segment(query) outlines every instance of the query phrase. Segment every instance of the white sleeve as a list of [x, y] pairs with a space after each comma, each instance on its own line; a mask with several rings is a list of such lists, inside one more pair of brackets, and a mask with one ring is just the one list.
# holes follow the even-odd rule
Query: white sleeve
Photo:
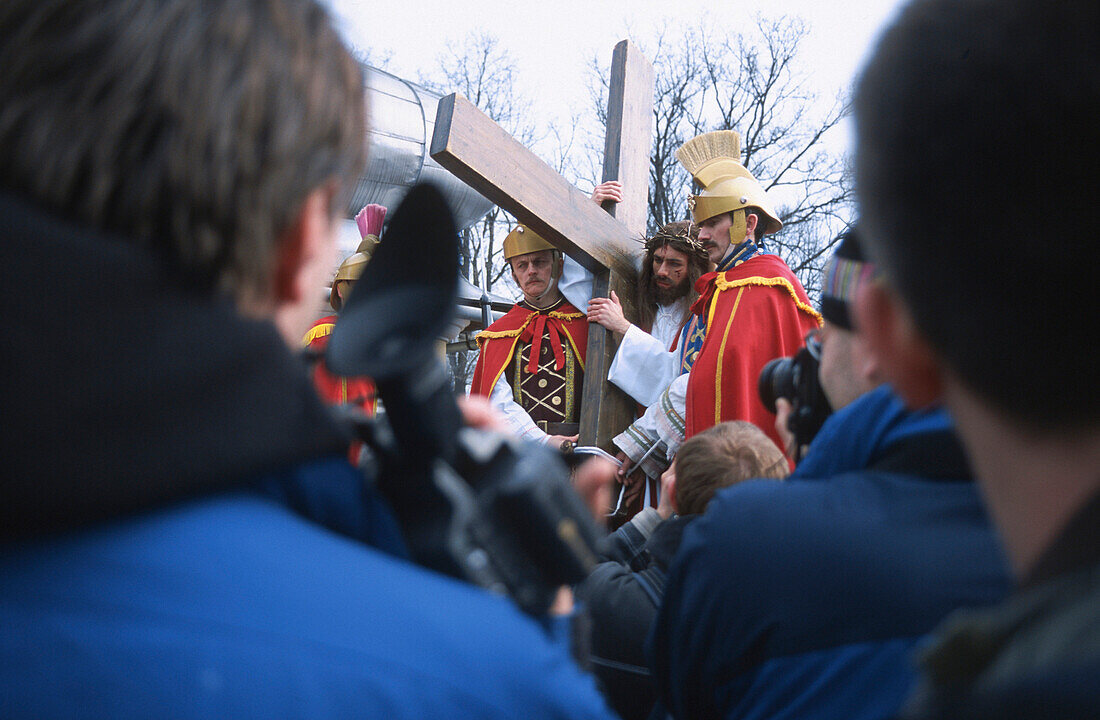
[[512, 389], [507, 380], [506, 375], [502, 372], [494, 384], [489, 398], [491, 405], [503, 414], [509, 430], [520, 438], [545, 444], [549, 441], [549, 436], [538, 427], [527, 413], [513, 398]]
[[621, 342], [608, 371], [608, 379], [642, 405], [649, 406], [657, 402], [661, 394], [676, 377], [677, 353], [668, 351], [667, 346], [660, 340], [635, 326], [631, 325]]
[[657, 427], [657, 414], [661, 412], [659, 402], [654, 402], [648, 406], [644, 414], [633, 423], [633, 427], [649, 438], [657, 438], [659, 441], [659, 435]]
[[558, 288], [567, 301], [582, 312], [587, 312], [588, 303], [592, 296], [593, 274], [568, 256], [564, 256], [562, 274], [558, 281]]
[[660, 409], [653, 417], [658, 437], [666, 443], [668, 459], [674, 457], [680, 446], [684, 442], [686, 431], [686, 398], [689, 373], [685, 373], [676, 377], [662, 394], [658, 403], [650, 408], [656, 407]]

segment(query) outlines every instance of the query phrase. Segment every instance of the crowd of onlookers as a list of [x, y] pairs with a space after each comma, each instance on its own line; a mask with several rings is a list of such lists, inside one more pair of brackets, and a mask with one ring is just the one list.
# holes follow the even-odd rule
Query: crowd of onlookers
[[[543, 618], [523, 613], [509, 599], [417, 566], [388, 501], [347, 459], [349, 436], [321, 401], [296, 351], [314, 316], [314, 290], [332, 278], [335, 226], [365, 162], [362, 72], [316, 0], [9, 0], [0, 6], [0, 266], [5, 339], [0, 617], [0, 717], [566, 717], [1091, 718], [1100, 714], [1100, 400], [1088, 343], [1098, 329], [1081, 274], [1091, 268], [1100, 87], [1100, 5], [1088, 0], [913, 0], [882, 35], [854, 89], [858, 221], [827, 264], [817, 307], [766, 241], [783, 224], [759, 182], [741, 165], [736, 132], [704, 133], [677, 155], [696, 183], [688, 222], [666, 226], [647, 241], [633, 325], [616, 296], [599, 298], [553, 246], [522, 225], [506, 239], [504, 252], [523, 299], [483, 334], [469, 417], [553, 447], [573, 444], [588, 328], [596, 322], [622, 339], [608, 378], [640, 403], [639, 419], [616, 438], [618, 471], [596, 459], [621, 497], [594, 571]], [[780, 392], [772, 416], [756, 392], [764, 364], [798, 354], [820, 395]], [[821, 426], [806, 430], [812, 402], [825, 402]], [[617, 200], [622, 188], [605, 182], [593, 198]]]

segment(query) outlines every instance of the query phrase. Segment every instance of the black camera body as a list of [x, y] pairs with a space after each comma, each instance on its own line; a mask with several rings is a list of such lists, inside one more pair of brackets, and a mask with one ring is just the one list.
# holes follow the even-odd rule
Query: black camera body
[[546, 612], [560, 586], [580, 582], [597, 563], [595, 548], [600, 533], [587, 507], [572, 489], [569, 471], [559, 453], [489, 431], [464, 427], [443, 363], [436, 354], [436, 338], [453, 316], [458, 274], [457, 235], [449, 208], [438, 190], [427, 184], [414, 187], [391, 217], [387, 232], [347, 302], [326, 350], [326, 363], [334, 372], [349, 376], [367, 375], [374, 379], [385, 410], [385, 418], [369, 418], [349, 410], [355, 433], [365, 444], [361, 464], [368, 482], [373, 482], [394, 511], [414, 562], [512, 597], [522, 609], [536, 616]]
[[761, 401], [770, 412], [776, 413], [776, 400], [781, 397], [791, 402], [792, 410], [788, 422], [788, 428], [795, 437], [795, 460], [801, 460], [801, 449], [810, 443], [833, 410], [821, 386], [819, 377], [820, 357], [820, 342], [814, 333], [807, 337], [806, 346], [799, 350], [793, 357], [773, 359], [764, 366], [758, 379], [758, 390]]

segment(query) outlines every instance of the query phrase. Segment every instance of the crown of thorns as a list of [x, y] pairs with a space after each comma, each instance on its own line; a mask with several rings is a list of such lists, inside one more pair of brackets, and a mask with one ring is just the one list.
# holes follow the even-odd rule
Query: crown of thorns
[[702, 257], [707, 257], [707, 252], [702, 242], [696, 237], [692, 236], [692, 225], [689, 224], [673, 230], [660, 229], [651, 237], [644, 241], [644, 245], [647, 252], [653, 251], [668, 244], [673, 245], [682, 251]]

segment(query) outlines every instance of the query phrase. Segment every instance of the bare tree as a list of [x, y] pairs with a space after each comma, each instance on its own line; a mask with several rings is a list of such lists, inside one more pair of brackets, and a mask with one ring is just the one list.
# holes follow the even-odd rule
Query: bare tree
[[[649, 201], [651, 229], [686, 216], [692, 180], [673, 157], [676, 149], [695, 134], [720, 129], [736, 129], [742, 136], [742, 162], [759, 179], [776, 204], [785, 229], [767, 240], [767, 248], [781, 255], [815, 297], [824, 259], [852, 217], [852, 183], [844, 160], [829, 149], [823, 139], [846, 115], [848, 106], [842, 94], [827, 103], [807, 88], [807, 80], [797, 64], [799, 48], [809, 29], [798, 18], [758, 19], [752, 32], [719, 34], [704, 22], [686, 32], [661, 29], [647, 49], [655, 67], [654, 139], [651, 154]], [[593, 60], [590, 84], [598, 118], [606, 117], [606, 69]]]
[[[458, 92], [468, 99], [522, 143], [529, 146], [536, 136], [530, 101], [517, 90], [516, 63], [493, 35], [476, 31], [466, 36], [461, 42], [448, 44], [443, 52], [437, 56], [437, 67], [434, 72], [420, 77], [420, 83], [443, 94]], [[502, 241], [514, 219], [495, 206], [484, 218], [462, 232], [460, 252], [460, 273], [474, 285], [489, 291], [502, 284], [508, 287], [505, 293], [515, 294], [502, 257]], [[456, 392], [462, 392], [468, 383], [477, 354], [471, 351], [459, 351], [449, 357]]]

